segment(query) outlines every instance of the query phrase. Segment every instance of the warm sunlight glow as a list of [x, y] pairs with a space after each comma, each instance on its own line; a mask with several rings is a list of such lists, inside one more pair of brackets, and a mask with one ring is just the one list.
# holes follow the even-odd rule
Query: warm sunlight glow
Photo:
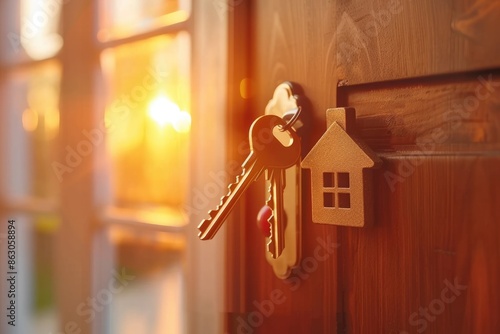
[[[188, 194], [189, 160], [189, 145], [191, 121], [190, 68], [190, 35], [184, 31], [176, 34], [166, 34], [105, 49], [101, 54], [101, 64], [107, 89], [110, 94], [106, 96], [107, 104], [105, 116], [106, 134], [106, 149], [110, 155], [111, 177], [114, 197], [113, 204], [122, 207], [166, 207], [178, 210], [184, 206]], [[105, 4], [112, 4], [118, 8], [125, 8], [123, 1], [111, 0]], [[146, 2], [132, 1], [142, 8], [150, 10]], [[164, 224], [171, 225], [162, 218], [157, 218], [155, 224], [162, 219]], [[118, 15], [121, 20], [124, 16]]]
[[179, 106], [164, 96], [159, 96], [152, 101], [149, 105], [149, 115], [160, 127], [164, 127], [170, 125], [179, 133], [184, 133], [189, 132], [190, 127], [191, 123], [191, 118], [189, 113], [180, 110]]
[[57, 134], [59, 129], [59, 110], [55, 108], [48, 108], [45, 112], [44, 114], [45, 118], [45, 126], [47, 133], [47, 134], [50, 139], [54, 138]]
[[37, 112], [32, 109], [29, 108], [25, 110], [24, 111], [22, 115], [22, 121], [23, 127], [26, 131], [30, 132], [35, 131], [38, 125], [38, 116]]
[[178, 115], [173, 125], [174, 129], [179, 133], [186, 133], [190, 131], [191, 123], [191, 116], [188, 112], [184, 111], [181, 111]]
[[163, 127], [169, 124], [173, 124], [175, 121], [175, 119], [180, 112], [180, 108], [176, 104], [165, 97], [161, 96], [154, 99], [149, 105], [149, 116], [159, 125]]
[[40, 1], [36, 0], [23, 0], [20, 4], [21, 8], [20, 27], [20, 32], [19, 36], [11, 37], [20, 42], [20, 44], [26, 52], [28, 56], [35, 60], [39, 60], [49, 58], [57, 54], [61, 49], [63, 44], [63, 40], [61, 36], [58, 32], [60, 21], [61, 9], [62, 5], [61, 1], [45, 0]]

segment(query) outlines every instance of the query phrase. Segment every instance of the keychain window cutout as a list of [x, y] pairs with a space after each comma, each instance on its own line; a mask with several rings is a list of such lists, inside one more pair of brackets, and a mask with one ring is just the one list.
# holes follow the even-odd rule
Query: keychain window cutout
[[335, 173], [325, 172], [323, 174], [323, 186], [326, 188], [331, 188], [335, 187], [335, 179], [334, 177]]
[[[350, 201], [350, 193], [343, 192], [341, 193], [337, 193], [338, 190], [342, 189], [342, 191], [348, 190], [350, 186], [350, 178], [349, 173], [345, 172], [334, 173], [332, 172], [323, 172], [323, 185], [324, 189], [323, 198], [323, 204], [324, 208], [337, 208], [336, 204], [334, 203], [338, 203], [338, 208], [344, 209], [350, 209], [351, 206]], [[339, 185], [336, 189], [335, 184]], [[337, 183], [334, 182], [337, 177]], [[337, 197], [337, 201], [335, 201], [335, 197]]]
[[337, 183], [339, 188], [346, 188], [346, 189], [350, 188], [350, 180], [349, 173], [341, 172], [340, 171], [337, 175], [338, 179]]
[[338, 193], [338, 204], [339, 208], [344, 209], [350, 209], [350, 194], [348, 193]]
[[335, 208], [335, 200], [334, 193], [325, 192], [323, 195], [324, 205], [325, 208]]

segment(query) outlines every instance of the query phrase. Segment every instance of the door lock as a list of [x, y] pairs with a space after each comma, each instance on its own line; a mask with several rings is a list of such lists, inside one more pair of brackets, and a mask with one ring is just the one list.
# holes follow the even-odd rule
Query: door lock
[[[282, 232], [285, 244], [282, 254], [275, 259], [270, 252], [266, 252], [266, 258], [277, 277], [284, 279], [289, 276], [293, 268], [299, 265], [301, 254], [301, 239], [302, 219], [301, 204], [301, 160], [299, 159], [296, 163], [283, 171], [283, 177], [285, 185], [283, 189], [282, 200], [283, 210], [286, 223]], [[265, 110], [265, 114], [278, 116], [284, 119], [291, 128], [292, 131], [298, 131], [303, 125], [301, 118], [302, 108], [300, 105], [300, 97], [295, 93], [292, 83], [285, 82], [277, 86], [275, 90], [272, 98], [268, 103]], [[277, 136], [286, 136], [286, 134], [278, 131]], [[269, 189], [270, 185], [266, 184], [266, 188]], [[269, 196], [266, 190], [265, 196]]]

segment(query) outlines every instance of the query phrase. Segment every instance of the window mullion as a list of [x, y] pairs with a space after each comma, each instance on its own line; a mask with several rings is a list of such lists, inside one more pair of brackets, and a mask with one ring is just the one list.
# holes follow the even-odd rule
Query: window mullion
[[87, 322], [85, 318], [78, 315], [78, 306], [92, 295], [92, 261], [91, 261], [94, 219], [93, 210], [93, 156], [92, 152], [73, 165], [69, 165], [68, 147], [75, 149], [84, 139], [82, 132], [93, 127], [93, 91], [94, 75], [97, 63], [97, 56], [95, 52], [92, 26], [94, 9], [94, 1], [74, 0], [64, 4], [62, 11], [63, 38], [64, 44], [61, 54], [63, 70], [60, 107], [60, 136], [59, 161], [67, 165], [70, 170], [62, 175], [61, 186], [61, 225], [56, 242], [56, 263], [57, 297], [60, 315], [60, 328], [65, 331], [80, 331], [84, 333], [93, 333], [91, 322]]

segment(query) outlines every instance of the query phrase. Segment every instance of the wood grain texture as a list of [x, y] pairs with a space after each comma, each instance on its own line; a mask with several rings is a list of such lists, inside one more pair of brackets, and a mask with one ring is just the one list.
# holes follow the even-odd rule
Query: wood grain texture
[[[500, 158], [479, 156], [464, 157], [436, 157], [420, 160], [410, 157], [391, 158], [385, 161], [384, 170], [379, 172], [377, 183], [376, 224], [372, 229], [343, 229], [341, 238], [346, 247], [342, 247], [342, 286], [346, 295], [347, 333], [399, 333], [403, 331], [433, 333], [498, 333], [500, 329], [498, 315], [500, 311], [500, 291], [495, 287], [500, 278], [500, 247], [498, 240], [500, 233], [500, 213], [497, 207], [500, 202]], [[402, 165], [411, 166], [413, 171], [395, 184], [387, 183], [386, 172], [399, 174]], [[454, 285], [456, 279], [458, 285], [467, 286], [449, 303], [439, 301], [452, 299], [452, 292], [442, 292], [447, 286], [446, 281]]]
[[[245, 204], [239, 220], [228, 226], [228, 254], [228, 280], [233, 282], [229, 291], [231, 302], [227, 319], [228, 333], [237, 333], [243, 321], [257, 326], [251, 326], [252, 333], [335, 333], [337, 326], [337, 276], [336, 265], [337, 249], [327, 254], [321, 248], [322, 243], [337, 243], [336, 230], [320, 225], [311, 225], [310, 204], [304, 204], [304, 229], [302, 237], [302, 257], [303, 261], [291, 279], [286, 282], [277, 278], [265, 258], [265, 240], [255, 225], [256, 216], [264, 201], [264, 182], [257, 182], [247, 193]], [[327, 107], [336, 105], [336, 81], [331, 79], [335, 73], [333, 46], [335, 25], [331, 19], [334, 15], [334, 4], [326, 1], [256, 1], [251, 3], [253, 16], [251, 24], [252, 46], [250, 75], [253, 89], [248, 117], [252, 120], [262, 114], [277, 85], [287, 80], [301, 84], [301, 95], [310, 99], [301, 101], [307, 108], [306, 118], [314, 115], [313, 110], [322, 116], [307, 119], [309, 141], [304, 147], [309, 149], [311, 143], [320, 137], [323, 131], [310, 131], [315, 126], [324, 128], [324, 113]], [[254, 318], [260, 304], [270, 299], [272, 293], [277, 290], [282, 293], [282, 303], [276, 305], [270, 317], [265, 316], [261, 324]], [[233, 131], [247, 134], [249, 124], [239, 123]], [[234, 160], [241, 161], [245, 158], [237, 155]], [[306, 197], [303, 203], [310, 203]]]
[[496, 70], [491, 71], [424, 78], [420, 79], [342, 87], [338, 91], [340, 105], [356, 107], [358, 133], [372, 148], [381, 152], [409, 151], [422, 151], [427, 154], [463, 152], [500, 150], [500, 79]]
[[498, 23], [500, 16], [500, 2], [487, 0], [449, 0], [443, 1], [425, 0], [421, 1], [407, 0], [388, 0], [368, 2], [361, 0], [352, 1], [336, 1], [338, 8], [336, 19], [337, 57], [337, 67], [339, 82], [343, 85], [392, 80], [396, 79], [475, 70], [500, 66], [500, 45], [497, 41]]
[[[495, 286], [500, 276], [498, 210], [500, 181], [499, 136], [500, 48], [496, 40], [498, 2], [465, 0], [433, 1], [388, 0], [375, 2], [353, 1], [262, 1], [252, 2], [250, 71], [253, 93], [248, 111], [251, 118], [261, 115], [277, 84], [289, 80], [300, 84], [305, 100], [304, 154], [325, 132], [325, 109], [338, 106], [356, 107], [358, 134], [385, 159], [381, 170], [377, 172], [375, 185], [376, 203], [374, 228], [358, 229], [313, 224], [311, 220], [310, 189], [310, 173], [303, 173], [303, 260], [301, 270], [289, 281], [278, 280], [264, 259], [264, 242], [253, 222], [263, 202], [263, 184], [256, 184], [247, 194], [244, 208], [240, 213], [240, 225], [230, 227], [228, 277], [237, 276], [241, 284], [228, 290], [230, 294], [240, 296], [239, 305], [228, 310], [228, 332], [237, 332], [242, 320], [250, 320], [259, 303], [269, 299], [274, 289], [283, 292], [284, 302], [275, 306], [272, 314], [250, 330], [254, 333], [418, 333], [499, 333], [500, 296]], [[319, 240], [329, 239], [340, 246], [311, 272], [304, 272], [304, 264], [314, 259]], [[358, 32], [376, 15], [392, 8], [390, 22], [367, 39]], [[341, 44], [354, 39], [362, 47], [348, 58], [341, 54]], [[451, 299], [449, 284], [454, 285], [468, 285], [449, 303], [441, 301]], [[438, 314], [421, 315], [425, 308], [434, 310]], [[481, 75], [490, 86], [481, 85]], [[237, 243], [234, 238], [244, 238], [244, 242]], [[300, 285], [292, 290], [297, 279]]]

